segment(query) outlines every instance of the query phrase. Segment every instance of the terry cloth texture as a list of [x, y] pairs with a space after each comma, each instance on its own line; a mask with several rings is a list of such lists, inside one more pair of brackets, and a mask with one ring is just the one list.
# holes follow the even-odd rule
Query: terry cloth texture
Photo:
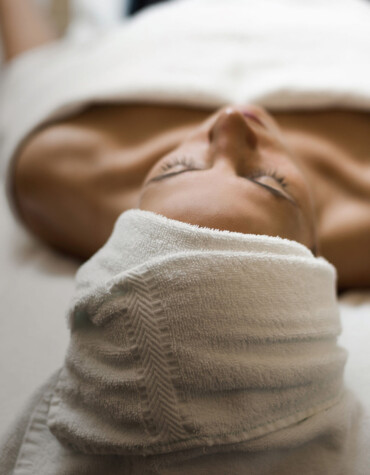
[[0, 96], [0, 153], [3, 170], [10, 168], [9, 163], [30, 133], [45, 124], [76, 114], [93, 103], [159, 103], [214, 108], [228, 104], [253, 102], [272, 109], [347, 107], [368, 110], [370, 106], [370, 27], [370, 4], [362, 0], [325, 0], [306, 2], [293, 0], [179, 0], [159, 4], [143, 11], [116, 28], [97, 34], [95, 38], [82, 42], [69, 39], [27, 53], [14, 60], [2, 73]]
[[[15, 464], [13, 475], [98, 473], [90, 468], [98, 466], [102, 473], [118, 473], [118, 466], [134, 474], [156, 473], [265, 474], [281, 473], [352, 474], [352, 463], [355, 459], [357, 406], [342, 384], [346, 353], [336, 343], [340, 328], [335, 288], [335, 269], [322, 258], [315, 258], [307, 248], [295, 242], [272, 237], [241, 234], [196, 227], [144, 211], [132, 210], [120, 215], [109, 242], [77, 271], [75, 295], [69, 313], [71, 339], [64, 366], [33, 410]], [[19, 446], [19, 429], [15, 440]]]

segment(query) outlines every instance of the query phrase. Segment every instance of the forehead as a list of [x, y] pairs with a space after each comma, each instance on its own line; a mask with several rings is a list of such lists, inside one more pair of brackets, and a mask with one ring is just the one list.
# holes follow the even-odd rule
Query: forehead
[[251, 182], [235, 175], [225, 176], [208, 170], [189, 172], [148, 185], [142, 196], [140, 207], [159, 213], [171, 218], [203, 226], [245, 233], [270, 234], [276, 235], [283, 232], [283, 228], [290, 229], [298, 224], [300, 211], [292, 206], [283, 199], [275, 196]]

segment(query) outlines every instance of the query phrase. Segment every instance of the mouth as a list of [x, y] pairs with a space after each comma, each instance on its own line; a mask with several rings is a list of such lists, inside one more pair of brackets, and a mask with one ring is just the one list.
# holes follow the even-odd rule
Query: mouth
[[260, 119], [253, 113], [247, 110], [243, 110], [242, 112], [243, 116], [254, 121], [260, 125], [264, 127], [264, 125]]

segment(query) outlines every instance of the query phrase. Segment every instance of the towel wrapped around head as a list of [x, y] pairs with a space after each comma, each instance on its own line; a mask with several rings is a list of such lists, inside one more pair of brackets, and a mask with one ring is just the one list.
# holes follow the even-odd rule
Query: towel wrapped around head
[[308, 249], [298, 243], [275, 237], [250, 235], [200, 228], [144, 211], [132, 210], [121, 215], [107, 244], [78, 271], [75, 297], [70, 312], [71, 340], [64, 367], [53, 395], [48, 418], [49, 428], [58, 439], [83, 453], [109, 454], [156, 455], [185, 450], [219, 451], [244, 448], [298, 446], [326, 432], [339, 408], [343, 417], [348, 408], [347, 396], [342, 384], [346, 353], [336, 343], [340, 328], [333, 267], [323, 259], [314, 257]]

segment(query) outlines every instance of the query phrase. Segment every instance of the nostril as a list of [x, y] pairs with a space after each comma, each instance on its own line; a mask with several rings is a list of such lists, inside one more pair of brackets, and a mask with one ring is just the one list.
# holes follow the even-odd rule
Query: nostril
[[208, 133], [208, 137], [209, 143], [212, 143], [214, 139], [214, 127], [211, 127]]
[[210, 144], [218, 143], [219, 145], [229, 143], [229, 145], [245, 147], [254, 150], [257, 146], [258, 141], [256, 133], [253, 128], [249, 123], [251, 119], [246, 118], [241, 111], [234, 108], [229, 107], [220, 113], [208, 132], [208, 139]]

